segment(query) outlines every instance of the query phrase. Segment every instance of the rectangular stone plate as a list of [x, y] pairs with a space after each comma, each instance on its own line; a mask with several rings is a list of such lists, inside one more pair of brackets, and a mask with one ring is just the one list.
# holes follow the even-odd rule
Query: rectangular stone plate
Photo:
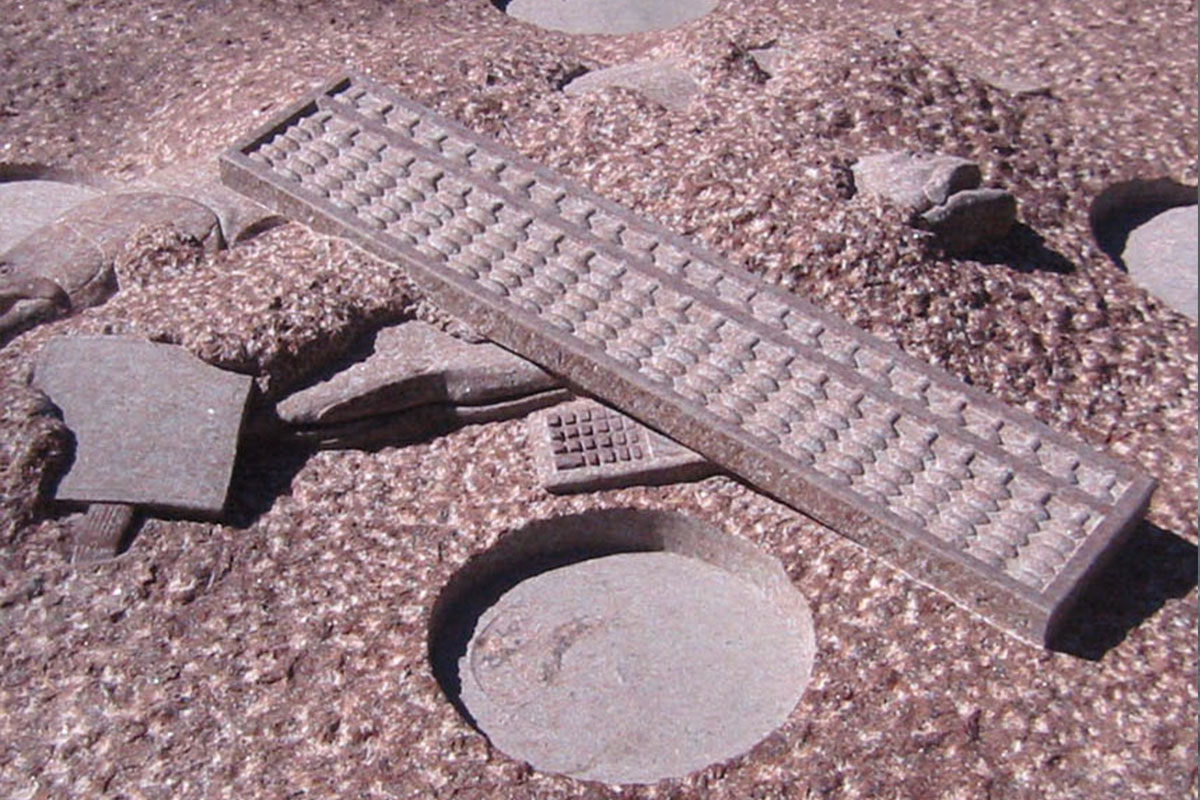
[[221, 157], [223, 181], [271, 208], [330, 233], [345, 236], [405, 269], [440, 304], [492, 339], [681, 443], [759, 488], [814, 517], [957, 602], [1023, 638], [1045, 642], [1080, 588], [1143, 513], [1154, 482], [839, 319], [730, 265], [718, 257], [367, 79], [345, 76], [303, 100]]

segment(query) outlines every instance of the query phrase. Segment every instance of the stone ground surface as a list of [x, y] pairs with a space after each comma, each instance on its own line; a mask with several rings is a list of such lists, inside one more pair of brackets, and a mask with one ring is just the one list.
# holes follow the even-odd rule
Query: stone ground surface
[[[304, 455], [269, 446], [246, 448], [235, 476], [227, 525], [151, 518], [119, 560], [73, 569], [69, 516], [38, 501], [70, 452], [69, 437], [23, 382], [37, 352], [52, 335], [121, 332], [182, 344], [212, 364], [257, 376], [259, 409], [276, 402], [376, 326], [414, 316], [447, 325], [395, 268], [292, 224], [215, 255], [183, 237], [139, 236], [115, 261], [126, 288], [105, 305], [21, 335], [0, 352], [0, 794], [13, 797], [137, 796], [966, 798], [1195, 797], [1197, 793], [1196, 509], [1197, 325], [1137, 288], [1089, 238], [1089, 202], [1111, 180], [1165, 176], [1196, 184], [1197, 22], [1194, 2], [908, 2], [724, 1], [714, 13], [675, 30], [614, 38], [551, 34], [505, 17], [488, 2], [54, 2], [9, 7], [0, 28], [0, 161], [39, 162], [127, 180], [215, 152], [348, 64], [779, 282], [1071, 434], [1139, 465], [1161, 482], [1144, 525], [1086, 594], [1056, 648], [1044, 652], [1007, 637], [818, 525], [722, 477], [684, 486], [552, 498], [538, 488], [522, 419], [474, 427], [410, 447]], [[529, 520], [561, 512], [625, 505], [678, 509], [751, 540], [780, 560], [813, 608], [818, 653], [811, 684], [786, 724], [743, 757], [655, 787], [621, 789], [541, 774], [496, 752], [444, 699], [424, 657], [428, 616], [440, 586], [468, 557]], [[861, 154], [901, 148], [950, 153], [979, 162], [985, 183], [1016, 195], [1019, 227], [1003, 242], [969, 260], [937, 256], [898, 211], [852, 191], [849, 166]], [[674, 112], [620, 89], [573, 99], [558, 89], [581, 69], [675, 58], [703, 87], [686, 112]], [[793, 49], [769, 81], [746, 54], [777, 40]], [[974, 75], [1051, 89], [1018, 95], [984, 85]]]

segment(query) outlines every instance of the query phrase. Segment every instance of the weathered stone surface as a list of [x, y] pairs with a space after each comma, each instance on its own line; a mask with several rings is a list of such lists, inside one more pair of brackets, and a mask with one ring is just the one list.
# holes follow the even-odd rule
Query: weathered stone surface
[[279, 418], [294, 425], [324, 425], [389, 414], [424, 405], [481, 406], [549, 390], [560, 385], [559, 381], [531, 362], [491, 343], [469, 344], [418, 320], [379, 330], [376, 335], [372, 354], [322, 382], [287, 397], [277, 405]]
[[515, 18], [548, 29], [580, 34], [624, 34], [671, 28], [706, 14], [716, 7], [718, 0], [511, 0], [505, 7], [506, 13]]
[[888, 152], [863, 157], [851, 167], [858, 191], [883, 197], [906, 211], [919, 213], [945, 202], [952, 193], [978, 187], [982, 178], [978, 166], [968, 160], [952, 156], [901, 152]]
[[1197, 205], [1174, 207], [1156, 215], [1129, 233], [1122, 257], [1132, 279], [1172, 308], [1196, 320], [1198, 299], [1197, 282]]
[[634, 90], [665, 107], [679, 111], [685, 110], [701, 88], [693, 77], [674, 62], [669, 60], [631, 63], [588, 72], [565, 85], [564, 92], [570, 95], [579, 96], [608, 87], [621, 87]]
[[193, 237], [211, 251], [221, 242], [218, 219], [206, 207], [185, 198], [155, 193], [140, 192], [101, 196], [73, 207], [56, 222], [41, 227], [0, 256], [3, 286], [18, 286], [39, 280], [52, 281], [63, 289], [75, 310], [103, 303], [117, 288], [112, 262], [124, 244], [143, 226], [169, 224], [181, 233]]
[[42, 226], [52, 222], [70, 209], [99, 196], [102, 191], [89, 186], [52, 180], [35, 179], [0, 182], [0, 255]]
[[34, 386], [47, 394], [61, 412], [76, 441], [75, 459], [57, 487], [58, 500], [146, 505], [216, 515], [223, 507], [237, 449], [237, 438], [252, 379], [208, 366], [182, 348], [123, 337], [54, 338], [41, 350], [34, 374]]
[[948, 253], [967, 253], [987, 241], [1003, 238], [1010, 230], [1016, 219], [1016, 200], [1008, 191], [997, 189], [976, 189], [958, 192], [950, 196], [945, 204], [933, 208], [921, 215], [922, 224], [937, 235], [940, 244]]
[[591, 400], [579, 400], [551, 408], [533, 416], [529, 422], [535, 463], [543, 487], [552, 492], [561, 493], [617, 488], [636, 485], [656, 485], [700, 479], [720, 470], [702, 456], [609, 407]]
[[466, 425], [481, 424], [522, 417], [534, 411], [558, 404], [573, 397], [566, 389], [552, 389], [517, 398], [479, 405], [461, 406], [442, 403], [418, 406], [398, 412], [291, 430], [285, 434], [321, 449], [370, 449], [408, 444], [451, 432]]
[[128, 191], [147, 191], [187, 198], [210, 209], [219, 221], [222, 244], [231, 245], [283, 219], [243, 195], [229, 189], [221, 184], [216, 159], [183, 162], [163, 169], [128, 187]]
[[128, 504], [110, 503], [91, 503], [84, 514], [74, 520], [73, 529], [74, 536], [71, 559], [75, 563], [85, 563], [107, 559], [117, 555], [124, 540], [134, 522], [134, 508]]
[[811, 670], [814, 648], [809, 625], [775, 604], [754, 585], [712, 564], [674, 553], [621, 553], [548, 571], [518, 584], [482, 615], [460, 668], [463, 703], [497, 748], [542, 770], [611, 783], [648, 783], [689, 773], [745, 752], [787, 719], [803, 692]]
[[181, 233], [194, 238], [212, 252], [220, 246], [220, 224], [214, 213], [206, 206], [186, 198], [157, 192], [127, 192], [107, 195], [76, 207], [60, 220], [96, 246], [109, 262], [130, 237], [142, 226], [169, 224]]
[[[288, 214], [354, 240], [381, 257], [392, 259], [442, 307], [481, 333], [565, 377], [571, 385], [642, 420], [763, 490], [803, 510], [1021, 637], [1044, 643], [1052, 635], [1085, 582], [1132, 530], [1148, 503], [1155, 482], [1115, 459], [1090, 449], [833, 316], [532, 162], [367, 79], [342, 76], [222, 156], [223, 179]], [[347, 172], [357, 185], [391, 186], [373, 197], [346, 185]]]
[[86, 236], [66, 222], [58, 222], [42, 227], [0, 257], [0, 262], [5, 270], [4, 284], [13, 291], [19, 291], [18, 287], [48, 280], [60, 287], [69, 299], [69, 306], [76, 309], [88, 307], [102, 303], [115, 292], [117, 287], [111, 257], [106, 257], [104, 251]]

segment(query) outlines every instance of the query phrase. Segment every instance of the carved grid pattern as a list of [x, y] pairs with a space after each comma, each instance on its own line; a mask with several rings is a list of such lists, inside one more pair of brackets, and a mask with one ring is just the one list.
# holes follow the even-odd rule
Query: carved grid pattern
[[619, 463], [642, 461], [649, 457], [641, 426], [624, 415], [601, 406], [593, 408], [550, 413], [546, 418], [555, 468], [561, 471]]
[[[1114, 473], [1081, 462], [1072, 452], [1022, 431], [1019, 425], [975, 406], [949, 382], [935, 384], [920, 370], [816, 319], [807, 319], [745, 281], [691, 255], [473, 143], [459, 139], [427, 117], [354, 88], [338, 97], [369, 119], [381, 120], [411, 141], [407, 145], [323, 109], [303, 117], [249, 155], [274, 172], [436, 261], [628, 367], [685, 401], [747, 431], [761, 442], [882, 508], [1035, 589], [1044, 589], [1103, 515], [1052, 496], [1051, 485], [979, 451], [969, 437], [948, 437], [930, 422], [934, 415], [1000, 447], [1009, 460], [1033, 460], [1049, 474], [1064, 477], [1105, 503], [1124, 486]], [[710, 294], [787, 333], [792, 347], [765, 339], [705, 301]], [[647, 263], [684, 281], [694, 293], [681, 292], [634, 265]], [[440, 154], [468, 173], [465, 177], [430, 160], [420, 148]], [[920, 402], [925, 418], [888, 399], [897, 396]], [[495, 181], [520, 201], [514, 204], [477, 180]], [[601, 242], [633, 251], [633, 258], [614, 259]], [[834, 363], [854, 369], [852, 383], [829, 367]], [[537, 211], [551, 211], [556, 217], [537, 218]]]

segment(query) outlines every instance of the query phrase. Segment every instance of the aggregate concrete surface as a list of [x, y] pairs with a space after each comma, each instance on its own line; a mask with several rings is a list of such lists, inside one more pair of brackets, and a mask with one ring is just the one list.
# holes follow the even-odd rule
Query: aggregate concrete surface
[[[414, 317], [456, 330], [398, 271], [337, 240], [288, 224], [215, 254], [186, 236], [139, 236], [115, 257], [120, 290], [107, 304], [21, 334], [0, 352], [0, 794], [11, 797], [281, 797], [964, 798], [1197, 797], [1197, 324], [1138, 288], [1090, 237], [1088, 208], [1105, 185], [1138, 177], [1197, 183], [1197, 16], [1194, 2], [951, 2], [721, 2], [711, 14], [671, 30], [617, 37], [562, 35], [511, 19], [488, 2], [79, 2], [11, 3], [0, 26], [0, 162], [35, 162], [128, 180], [214, 153], [335, 71], [351, 66], [781, 284], [1066, 432], [1138, 465], [1161, 482], [1144, 525], [1082, 598], [1060, 641], [1045, 651], [1008, 637], [811, 521], [721, 476], [694, 484], [555, 497], [540, 490], [521, 419], [474, 426], [407, 447], [309, 453], [245, 444], [222, 525], [151, 517], [119, 559], [72, 567], [70, 513], [45, 502], [71, 453], [70, 435], [25, 380], [40, 348], [55, 335], [122, 333], [183, 345], [210, 364], [256, 376], [255, 414], [304, 384], [372, 329]], [[786, 723], [743, 756], [652, 787], [616, 787], [541, 773], [495, 750], [444, 698], [425, 657], [429, 612], [442, 585], [468, 558], [534, 518], [621, 505], [678, 510], [746, 538], [780, 560], [812, 608], [817, 651], [812, 681]], [[1003, 241], [967, 258], [947, 258], [887, 202], [854, 192], [851, 165], [864, 154], [907, 149], [956, 155], [979, 163], [985, 187], [1007, 189], [1018, 199], [1018, 224]], [[702, 90], [683, 112], [617, 88], [572, 98], [560, 89], [583, 70], [670, 58], [696, 78]], [[776, 44], [790, 51], [769, 80], [747, 53]]]

